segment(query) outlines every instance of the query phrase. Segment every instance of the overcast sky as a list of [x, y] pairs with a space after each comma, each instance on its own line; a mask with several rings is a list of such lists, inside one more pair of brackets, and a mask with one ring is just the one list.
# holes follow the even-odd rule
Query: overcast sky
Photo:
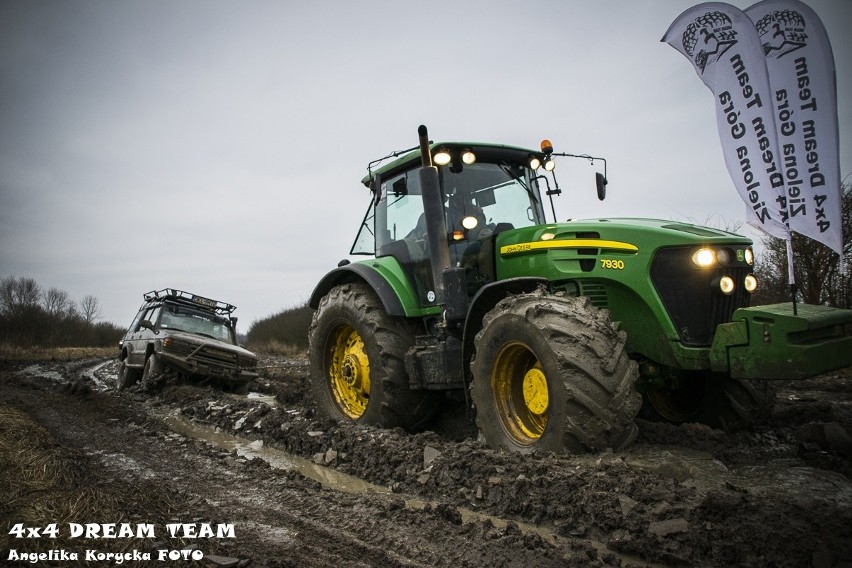
[[[594, 174], [602, 164], [563, 158], [557, 170], [564, 193], [557, 202], [557, 217], [640, 216], [722, 224], [743, 223], [745, 210], [726, 171], [717, 134], [712, 93], [700, 82], [688, 60], [659, 40], [675, 18], [695, 1], [573, 1], [569, 0], [385, 2], [307, 1], [90, 1], [0, 0], [0, 276], [33, 277], [43, 288], [58, 287], [77, 300], [90, 293], [100, 300], [103, 319], [124, 326], [134, 317], [144, 291], [174, 286], [235, 304], [242, 332], [254, 321], [305, 301], [320, 278], [347, 255], [370, 198], [361, 181], [371, 160], [417, 144], [417, 125], [426, 124], [434, 140], [474, 140], [534, 147], [548, 137], [557, 151], [606, 157], [610, 182], [605, 203], [595, 198]], [[827, 28], [837, 67], [842, 177], [852, 172], [852, 1], [808, 0]], [[753, 2], [732, 1], [743, 10]]]

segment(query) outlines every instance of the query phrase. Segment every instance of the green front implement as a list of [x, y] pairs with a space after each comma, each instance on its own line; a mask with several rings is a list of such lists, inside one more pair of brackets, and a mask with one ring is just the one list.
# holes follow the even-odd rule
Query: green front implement
[[792, 302], [739, 309], [733, 314], [732, 321], [718, 326], [713, 340], [710, 357], [712, 371], [725, 372], [736, 379], [804, 379], [826, 372], [852, 365], [852, 310], [804, 304], [797, 305], [795, 315]]

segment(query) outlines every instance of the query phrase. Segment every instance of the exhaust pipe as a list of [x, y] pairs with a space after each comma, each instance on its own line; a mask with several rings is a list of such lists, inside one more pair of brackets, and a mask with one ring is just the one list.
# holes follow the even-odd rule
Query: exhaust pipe
[[[450, 321], [461, 321], [466, 317], [467, 307], [467, 295], [463, 269], [451, 267], [443, 200], [441, 192], [437, 167], [433, 166], [429, 144], [427, 129], [425, 125], [419, 125], [418, 132], [422, 166], [418, 172], [422, 195], [432, 273], [436, 303], [445, 307], [444, 317]], [[447, 302], [448, 295], [451, 301]]]
[[433, 166], [429, 146], [427, 129], [425, 125], [420, 125], [418, 131], [422, 165], [418, 173], [421, 189], [427, 233], [427, 242], [429, 250], [436, 303], [442, 305], [446, 304], [446, 291], [443, 278], [443, 271], [450, 266], [449, 247], [446, 239], [447, 231], [442, 198], [437, 167]]

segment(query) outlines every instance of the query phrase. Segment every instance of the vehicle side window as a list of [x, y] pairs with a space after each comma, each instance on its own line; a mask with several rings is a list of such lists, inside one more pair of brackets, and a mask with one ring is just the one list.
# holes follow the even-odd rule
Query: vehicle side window
[[139, 325], [143, 317], [147, 310], [140, 310], [130, 325], [128, 329], [132, 332], [139, 331]]
[[156, 327], [157, 325], [161, 309], [161, 306], [158, 306], [150, 310], [146, 318]]

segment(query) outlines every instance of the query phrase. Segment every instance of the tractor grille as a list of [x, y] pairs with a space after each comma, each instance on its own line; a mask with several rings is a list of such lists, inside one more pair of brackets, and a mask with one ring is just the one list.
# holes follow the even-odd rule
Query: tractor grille
[[[698, 269], [690, 262], [691, 248], [677, 248], [661, 250], [655, 257], [651, 269], [651, 280], [683, 343], [690, 346], [710, 346], [717, 326], [730, 321], [734, 311], [739, 308], [748, 306], [750, 302], [750, 295], [743, 287], [743, 280], [752, 270], [747, 264], [705, 269]], [[714, 284], [717, 279], [725, 275], [732, 277], [737, 285], [733, 294], [723, 295]]]

